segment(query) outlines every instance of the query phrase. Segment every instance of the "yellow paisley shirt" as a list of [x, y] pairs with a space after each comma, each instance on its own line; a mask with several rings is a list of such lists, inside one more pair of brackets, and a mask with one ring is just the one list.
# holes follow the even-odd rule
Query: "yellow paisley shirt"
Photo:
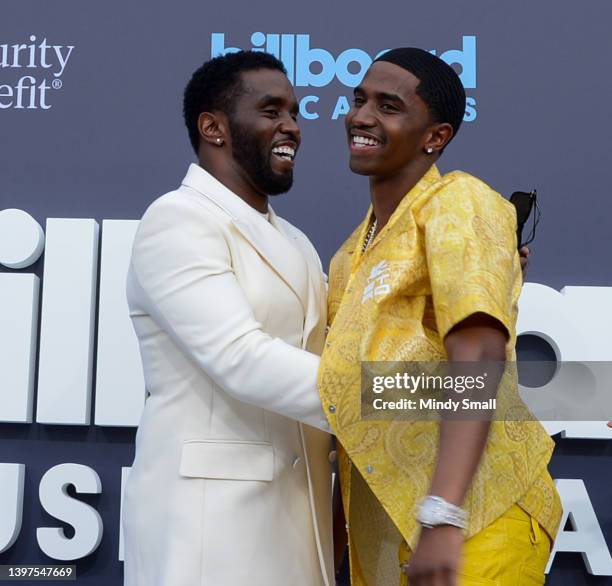
[[[330, 423], [342, 447], [339, 461], [343, 499], [348, 525], [354, 583], [382, 584], [395, 579], [382, 568], [386, 560], [397, 570], [397, 546], [403, 537], [412, 549], [417, 545], [419, 526], [414, 517], [415, 504], [428, 493], [437, 455], [439, 423], [435, 421], [365, 421], [361, 419], [361, 361], [433, 361], [446, 359], [443, 339], [452, 327], [477, 311], [497, 318], [508, 330], [507, 360], [515, 360], [515, 329], [522, 278], [516, 243], [516, 217], [513, 206], [480, 180], [458, 170], [442, 177], [434, 165], [406, 196], [364, 254], [360, 252], [371, 218], [372, 210], [332, 259], [329, 278], [329, 332], [321, 363], [318, 382], [322, 400]], [[464, 504], [469, 516], [467, 538], [477, 533], [517, 503], [540, 523], [551, 537], [555, 537], [561, 517], [561, 503], [547, 468], [555, 444], [538, 421], [493, 421], [488, 443]], [[359, 565], [362, 581], [353, 573]]]

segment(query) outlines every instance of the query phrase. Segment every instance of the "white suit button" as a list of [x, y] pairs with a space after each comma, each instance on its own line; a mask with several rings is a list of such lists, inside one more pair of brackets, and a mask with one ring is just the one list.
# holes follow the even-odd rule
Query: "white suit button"
[[293, 460], [292, 467], [295, 468], [299, 465], [301, 461], [301, 457], [297, 457]]

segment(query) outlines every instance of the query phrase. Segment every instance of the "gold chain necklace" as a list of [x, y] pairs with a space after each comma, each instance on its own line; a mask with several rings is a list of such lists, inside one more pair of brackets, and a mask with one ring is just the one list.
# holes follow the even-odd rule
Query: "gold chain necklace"
[[366, 251], [372, 242], [373, 241], [377, 226], [377, 219], [374, 220], [366, 235], [362, 248], [362, 255]]

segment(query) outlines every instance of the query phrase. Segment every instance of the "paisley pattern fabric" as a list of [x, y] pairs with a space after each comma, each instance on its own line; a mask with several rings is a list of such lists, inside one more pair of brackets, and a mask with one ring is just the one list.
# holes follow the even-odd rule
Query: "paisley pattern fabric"
[[[366, 421], [361, 419], [361, 361], [434, 361], [447, 359], [442, 340], [452, 327], [476, 312], [483, 312], [499, 320], [508, 331], [507, 360], [514, 361], [515, 330], [522, 279], [516, 244], [516, 218], [513, 206], [480, 180], [458, 170], [442, 177], [434, 165], [406, 196], [364, 254], [360, 252], [371, 218], [372, 210], [332, 259], [329, 280], [329, 332], [319, 371], [319, 388], [328, 419], [342, 447], [339, 460], [343, 499], [348, 526], [354, 585], [398, 583], [397, 548], [402, 537], [413, 550], [417, 543], [419, 527], [413, 516], [416, 503], [428, 493], [438, 448], [439, 423], [432, 421]], [[488, 444], [463, 506], [469, 513], [468, 539], [517, 504], [535, 518], [552, 538], [556, 535], [561, 515], [561, 503], [547, 468], [555, 444], [538, 421], [521, 421], [500, 418], [492, 423]]]

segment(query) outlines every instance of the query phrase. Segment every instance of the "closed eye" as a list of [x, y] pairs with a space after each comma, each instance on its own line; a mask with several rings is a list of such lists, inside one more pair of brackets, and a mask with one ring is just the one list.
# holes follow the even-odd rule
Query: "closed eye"
[[396, 112], [399, 110], [398, 109], [395, 105], [387, 103], [380, 104], [380, 108], [384, 111], [391, 112]]

